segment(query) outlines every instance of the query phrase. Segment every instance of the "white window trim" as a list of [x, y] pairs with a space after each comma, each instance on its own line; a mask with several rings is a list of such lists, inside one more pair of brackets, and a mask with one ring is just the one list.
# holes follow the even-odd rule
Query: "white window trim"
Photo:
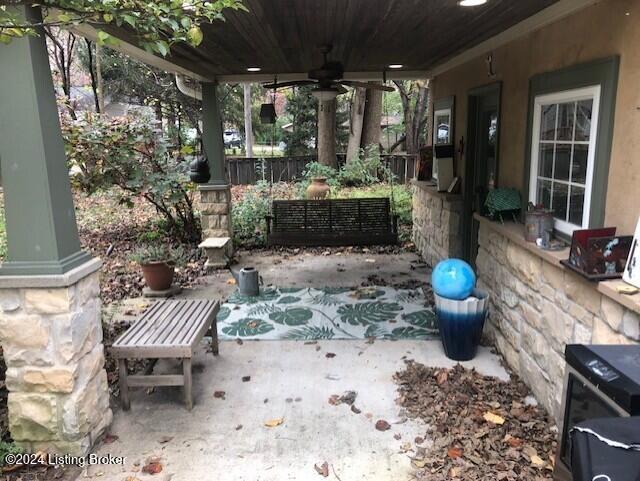
[[589, 87], [536, 96], [534, 102], [534, 111], [531, 142], [531, 164], [530, 169], [529, 200], [535, 204], [537, 199], [540, 133], [540, 126], [542, 106], [548, 104], [573, 102], [583, 100], [593, 99], [593, 103], [589, 147], [588, 153], [585, 192], [585, 198], [582, 225], [578, 226], [565, 221], [555, 219], [554, 227], [560, 232], [570, 235], [576, 230], [589, 227], [589, 223], [596, 150], [598, 141], [597, 135], [601, 92], [601, 85], [596, 85]]
[[452, 144], [454, 140], [451, 138], [452, 122], [453, 124], [452, 113], [452, 108], [448, 107], [447, 108], [439, 109], [434, 111], [434, 115], [433, 138], [432, 142], [433, 146], [433, 155], [432, 178], [436, 180], [438, 179], [437, 162], [436, 163], [435, 147], [438, 145], [437, 140], [438, 127], [436, 121], [439, 115], [447, 115], [449, 119], [449, 136]]

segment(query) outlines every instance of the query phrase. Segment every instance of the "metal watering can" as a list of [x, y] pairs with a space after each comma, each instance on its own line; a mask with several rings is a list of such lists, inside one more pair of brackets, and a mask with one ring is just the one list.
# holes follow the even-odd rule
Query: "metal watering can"
[[245, 267], [238, 271], [230, 270], [234, 278], [235, 278], [239, 293], [245, 296], [258, 296], [260, 291], [260, 285], [262, 281], [257, 270], [253, 267]]

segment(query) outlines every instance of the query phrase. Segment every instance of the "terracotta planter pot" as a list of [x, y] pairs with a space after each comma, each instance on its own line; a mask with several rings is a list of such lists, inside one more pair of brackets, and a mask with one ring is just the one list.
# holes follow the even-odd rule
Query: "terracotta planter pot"
[[330, 191], [330, 187], [327, 183], [327, 177], [315, 177], [311, 179], [311, 184], [307, 187], [306, 191], [306, 195], [308, 199], [325, 199]]
[[147, 285], [151, 290], [160, 291], [168, 290], [171, 286], [174, 278], [174, 266], [168, 264], [164, 262], [155, 262], [153, 263], [145, 264], [141, 265], [143, 276]]

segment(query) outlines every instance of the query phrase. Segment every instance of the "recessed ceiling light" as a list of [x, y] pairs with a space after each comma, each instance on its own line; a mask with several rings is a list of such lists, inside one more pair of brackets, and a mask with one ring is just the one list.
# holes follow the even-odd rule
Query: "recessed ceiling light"
[[247, 68], [247, 71], [250, 72], [257, 72], [261, 71], [261, 68], [259, 67], [251, 67]]
[[486, 4], [488, 0], [460, 0], [458, 5], [465, 7], [471, 7], [478, 6]]
[[404, 67], [404, 65], [402, 64], [392, 64], [388, 65], [388, 68], [393, 69], [400, 69]]

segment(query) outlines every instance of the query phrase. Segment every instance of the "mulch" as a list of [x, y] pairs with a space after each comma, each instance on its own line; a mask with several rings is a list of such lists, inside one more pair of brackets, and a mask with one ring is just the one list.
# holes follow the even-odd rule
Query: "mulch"
[[[417, 438], [411, 449], [413, 465], [416, 469], [415, 479], [426, 481], [483, 481], [487, 480], [506, 481], [539, 481], [552, 479], [557, 432], [554, 421], [543, 408], [533, 403], [528, 387], [513, 374], [510, 383], [486, 376], [458, 365], [451, 369], [433, 368], [411, 361], [406, 361], [406, 369], [394, 375], [399, 387], [398, 404], [403, 407], [407, 417], [421, 419], [429, 426], [424, 438]], [[432, 444], [425, 440], [433, 440]]]

